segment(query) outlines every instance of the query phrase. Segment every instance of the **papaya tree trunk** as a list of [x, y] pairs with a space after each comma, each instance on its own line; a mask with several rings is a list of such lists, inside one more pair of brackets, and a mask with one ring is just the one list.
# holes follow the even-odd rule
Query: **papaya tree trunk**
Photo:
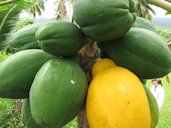
[[16, 101], [15, 99], [14, 108], [13, 112], [12, 112], [14, 117], [18, 118], [19, 117], [21, 113], [22, 101], [23, 100], [18, 99]]
[[[90, 84], [90, 83], [92, 79], [92, 67], [96, 60], [96, 59], [100, 57], [100, 51], [97, 46], [96, 42], [92, 42], [90, 41], [87, 45], [80, 50], [80, 52], [82, 56], [82, 67], [85, 73], [89, 84]], [[82, 111], [79, 113], [78, 118], [78, 124], [79, 128], [89, 128], [89, 126], [86, 118], [85, 107], [84, 107]]]
[[89, 128], [89, 127], [86, 116], [85, 112], [85, 108], [79, 113], [78, 118], [78, 127], [81, 128]]
[[169, 13], [171, 10], [171, 5], [170, 1], [162, 0], [147, 0], [145, 1], [156, 6], [164, 9], [168, 11]]

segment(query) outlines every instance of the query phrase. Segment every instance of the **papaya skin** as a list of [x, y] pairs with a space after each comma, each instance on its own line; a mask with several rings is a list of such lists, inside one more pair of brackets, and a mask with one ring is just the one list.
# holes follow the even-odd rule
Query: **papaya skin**
[[[150, 109], [148, 103], [147, 97], [145, 92], [143, 86], [138, 78], [138, 77], [128, 70], [124, 68], [120, 67], [111, 67], [101, 72], [94, 77], [89, 87], [87, 96], [86, 105], [86, 113], [88, 121], [90, 128], [101, 128], [99, 127], [108, 128], [115, 128], [113, 127], [122, 128], [134, 128], [135, 126], [138, 128], [150, 128], [151, 120], [150, 113]], [[141, 113], [142, 114], [137, 114], [137, 113]]]

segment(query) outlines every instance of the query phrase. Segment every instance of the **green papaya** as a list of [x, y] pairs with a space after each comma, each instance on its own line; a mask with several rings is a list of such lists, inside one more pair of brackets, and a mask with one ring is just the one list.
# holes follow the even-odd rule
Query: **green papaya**
[[150, 108], [151, 120], [151, 128], [156, 128], [157, 125], [159, 120], [159, 110], [157, 102], [155, 98], [149, 89], [145, 86], [144, 87], [146, 93]]
[[32, 85], [30, 92], [30, 102], [31, 110], [33, 117], [37, 123], [38, 123], [42, 126], [50, 128], [60, 128], [67, 124], [70, 121], [78, 114], [84, 105], [86, 96], [87, 88], [87, 82], [85, 74], [79, 65], [70, 61], [65, 60], [61, 59], [51, 59], [43, 65], [37, 74]]
[[57, 56], [61, 56], [63, 57], [76, 55], [76, 54], [82, 47], [85, 43], [85, 37], [81, 32], [77, 26], [69, 22], [61, 22], [57, 21], [55, 22], [51, 22], [41, 27], [36, 33], [36, 39], [37, 39], [42, 50], [44, 50], [44, 51]]
[[153, 24], [149, 21], [141, 17], [136, 17], [136, 19], [133, 25], [133, 27], [138, 27], [150, 30], [154, 32], [155, 32], [155, 29]]
[[141, 83], [144, 85], [146, 85], [147, 80], [145, 79], [140, 79]]
[[115, 39], [122, 37], [125, 33], [127, 33], [132, 26], [135, 20], [136, 16], [136, 9], [135, 5], [134, 0], [77, 0], [74, 6], [73, 18], [80, 27], [81, 31], [86, 35], [94, 40], [99, 41], [105, 41]]
[[69, 61], [74, 62], [80, 65], [81, 65], [81, 56], [82, 55], [78, 54], [77, 55], [69, 57], [63, 58], [61, 58]]
[[16, 99], [21, 98], [27, 98], [29, 95], [29, 91], [35, 76], [38, 71], [44, 63], [50, 59], [55, 58], [55, 57], [39, 49], [32, 49], [28, 50], [24, 50], [16, 53], [7, 58], [6, 60], [1, 63], [0, 64], [0, 97], [7, 98], [12, 98]]
[[27, 128], [42, 128], [39, 126], [40, 125], [36, 123], [32, 116], [30, 108], [30, 104], [29, 99], [24, 99], [22, 105], [21, 113], [22, 117], [22, 120], [24, 124]]
[[9, 44], [8, 44], [10, 49], [14, 52], [17, 52], [22, 50], [31, 49], [40, 49], [40, 46], [39, 48], [38, 43], [35, 37], [35, 34], [38, 29], [41, 25], [42, 24], [40, 24], [36, 23], [38, 24], [33, 24], [25, 26], [17, 31], [17, 32], [12, 34], [9, 38], [8, 41], [9, 39]]
[[159, 35], [158, 35], [154, 32], [143, 28], [133, 27], [124, 37], [117, 40], [105, 42], [101, 42], [97, 44], [105, 54], [109, 57], [118, 65], [124, 67], [128, 69], [138, 76], [139, 78], [144, 79], [159, 78], [164, 76], [170, 72], [171, 70], [171, 53], [167, 45]]

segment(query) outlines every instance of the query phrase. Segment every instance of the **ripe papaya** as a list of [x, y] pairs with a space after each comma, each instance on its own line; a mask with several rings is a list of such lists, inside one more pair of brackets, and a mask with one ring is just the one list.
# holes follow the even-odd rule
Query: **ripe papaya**
[[150, 30], [154, 32], [156, 32], [153, 24], [149, 21], [141, 17], [139, 17], [137, 16], [135, 21], [133, 25], [133, 27], [137, 27], [146, 29]]
[[40, 125], [36, 123], [32, 116], [30, 108], [30, 104], [29, 99], [24, 99], [22, 105], [21, 113], [22, 117], [22, 120], [24, 124], [27, 128], [42, 128], [39, 126]]
[[55, 57], [39, 49], [29, 49], [31, 50], [26, 50], [20, 51], [14, 54], [9, 57], [4, 61], [1, 63], [0, 64], [0, 97], [7, 98], [25, 98], [29, 96], [29, 91], [35, 76], [38, 71], [44, 63], [50, 59], [55, 58]]
[[95, 64], [93, 65], [92, 70], [92, 75], [93, 77], [102, 71], [106, 69], [117, 65], [112, 61], [113, 60], [106, 58], [101, 59], [97, 60]]
[[134, 73], [140, 78], [142, 79], [159, 78], [164, 76], [170, 72], [171, 70], [171, 53], [167, 45], [160, 36], [156, 34], [156, 33], [149, 30], [143, 28], [133, 27], [125, 36], [117, 40], [107, 42], [102, 42], [98, 43], [98, 45], [105, 54], [109, 57], [118, 65], [124, 67], [128, 69]]
[[33, 117], [38, 124], [45, 127], [52, 128], [60, 128], [66, 124], [70, 121], [79, 113], [85, 102], [86, 95], [87, 91], [87, 82], [85, 74], [79, 65], [70, 61], [65, 60], [61, 59], [52, 59], [45, 63], [41, 68], [37, 74], [32, 85], [30, 92], [30, 102], [31, 110]]
[[148, 100], [148, 101], [150, 107], [151, 119], [151, 127], [149, 128], [156, 128], [157, 125], [159, 120], [159, 110], [157, 102], [155, 98], [149, 89], [145, 86], [144, 85], [144, 89], [145, 89]]
[[57, 21], [55, 22], [51, 22], [41, 27], [36, 33], [36, 39], [37, 39], [42, 50], [44, 50], [44, 51], [57, 56], [71, 56], [76, 54], [81, 48], [85, 43], [85, 38], [77, 26], [69, 22], [61, 22]]
[[114, 66], [106, 69], [95, 76], [91, 82], [88, 91], [86, 103], [86, 112], [87, 118], [90, 128], [136, 128], [150, 128], [151, 119], [150, 114], [150, 110], [146, 94], [138, 77], [128, 70], [124, 68], [118, 66]]
[[35, 34], [38, 29], [39, 28], [41, 24], [37, 24], [39, 23], [36, 24], [28, 25], [20, 29], [15, 33], [14, 33], [10, 36], [8, 40], [9, 40], [9, 44], [8, 44], [10, 48], [13, 52], [17, 52], [22, 50], [31, 49], [40, 49], [40, 46], [39, 48], [38, 43], [35, 37]]
[[105, 41], [119, 38], [123, 36], [132, 26], [135, 20], [136, 16], [136, 8], [133, 0], [117, 0], [119, 1], [113, 0], [79, 0], [75, 2], [74, 8], [73, 17], [76, 22], [80, 27], [80, 28], [84, 34], [88, 36], [97, 41]]

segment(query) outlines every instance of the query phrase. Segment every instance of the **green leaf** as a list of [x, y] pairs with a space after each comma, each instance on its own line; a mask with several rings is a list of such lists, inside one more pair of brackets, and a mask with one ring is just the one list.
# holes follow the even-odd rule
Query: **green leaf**
[[25, 4], [24, 0], [1, 0], [0, 2], [0, 6], [5, 6], [10, 4], [14, 4], [23, 5]]
[[11, 29], [13, 25], [14, 27], [16, 19], [18, 18], [18, 14], [20, 13], [23, 8], [21, 6], [17, 5], [12, 5], [14, 6], [9, 6], [7, 9], [2, 11], [1, 9], [0, 11], [0, 15], [1, 13], [0, 18], [0, 43], [2, 43], [2, 42], [5, 38], [5, 36]]
[[0, 44], [4, 38], [5, 40], [5, 34], [8, 33], [13, 25], [11, 23], [12, 21], [10, 20], [14, 20], [15, 21], [14, 17], [18, 17], [17, 16], [20, 12], [22, 10], [22, 6], [26, 5], [25, 4], [24, 0], [3, 0], [3, 1], [1, 0], [0, 5]]
[[168, 13], [167, 11], [165, 15], [167, 15], [171, 14], [171, 12], [168, 11]]
[[37, 14], [41, 15], [43, 10], [45, 9], [44, 4], [46, 0], [25, 0], [25, 1], [27, 5], [27, 9], [35, 18], [36, 14]]

